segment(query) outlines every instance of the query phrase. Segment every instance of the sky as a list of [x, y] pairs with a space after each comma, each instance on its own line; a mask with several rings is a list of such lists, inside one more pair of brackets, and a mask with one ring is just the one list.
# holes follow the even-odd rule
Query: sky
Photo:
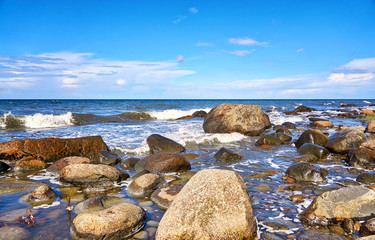
[[375, 0], [226, 0], [110, 0], [0, 0], [0, 99], [247, 99], [375, 99]]

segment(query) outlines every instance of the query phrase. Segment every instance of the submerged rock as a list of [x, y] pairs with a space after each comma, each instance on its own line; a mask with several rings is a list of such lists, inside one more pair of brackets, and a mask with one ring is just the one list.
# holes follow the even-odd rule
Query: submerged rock
[[326, 149], [325, 148], [315, 144], [310, 143], [306, 143], [299, 147], [297, 151], [300, 155], [311, 154], [315, 156], [319, 159], [326, 159], [330, 152]]
[[205, 132], [210, 133], [227, 133], [238, 132], [246, 135], [255, 136], [259, 135], [266, 129], [271, 127], [271, 124], [269, 118], [262, 110], [258, 105], [229, 104], [228, 104], [223, 104], [213, 108], [206, 116], [203, 124], [203, 128]]
[[142, 175], [134, 180], [128, 187], [127, 190], [130, 194], [131, 195], [136, 198], [142, 198], [149, 197], [153, 191], [157, 188], [158, 184], [161, 183], [162, 179], [159, 175], [151, 173], [147, 173], [147, 174]]
[[322, 169], [315, 165], [308, 163], [298, 163], [289, 167], [286, 172], [287, 176], [288, 176], [296, 180], [302, 181], [321, 182], [326, 180], [326, 175], [328, 175], [328, 171], [324, 169]]
[[39, 203], [52, 202], [58, 197], [54, 190], [50, 188], [50, 187], [46, 185], [42, 185], [34, 190], [27, 198], [27, 201], [32, 203]]
[[159, 174], [161, 174], [173, 172], [177, 172], [190, 170], [191, 166], [189, 162], [181, 155], [180, 154], [160, 153], [161, 154], [152, 155], [145, 158], [141, 160], [135, 165], [135, 170], [138, 172], [142, 172], [140, 171], [146, 170], [152, 173]]
[[182, 187], [183, 186], [167, 186], [169, 187], [160, 188], [153, 192], [151, 196], [151, 200], [155, 203], [153, 204], [157, 205], [160, 209], [164, 210], [168, 209], [171, 204], [179, 192], [181, 191]]
[[191, 179], [183, 188], [174, 200], [172, 204], [166, 212], [160, 222], [156, 235], [156, 240], [177, 239], [254, 239], [257, 235], [257, 223], [252, 208], [251, 201], [249, 197], [245, 183], [239, 174], [233, 171], [213, 169], [207, 169], [199, 172], [191, 178]]
[[27, 230], [23, 228], [16, 226], [4, 226], [0, 228], [0, 240], [28, 240], [32, 238], [32, 237], [31, 233]]
[[73, 221], [72, 230], [73, 239], [123, 239], [136, 233], [144, 226], [146, 218], [146, 213], [141, 207], [128, 203], [121, 203], [107, 209], [91, 212], [79, 214]]
[[60, 176], [60, 181], [72, 184], [78, 186], [110, 186], [123, 180], [127, 179], [129, 176], [128, 174], [114, 167], [106, 165], [96, 164], [76, 164], [72, 165], [65, 166], [61, 171]]
[[74, 156], [70, 157], [66, 157], [59, 160], [55, 162], [47, 168], [47, 171], [50, 172], [58, 174], [60, 174], [61, 170], [65, 167], [69, 165], [78, 164], [85, 164], [92, 163], [92, 162], [89, 158], [83, 157]]
[[325, 143], [324, 147], [328, 149], [330, 151], [336, 153], [342, 153], [340, 154], [346, 153], [351, 149], [359, 147], [362, 143], [366, 141], [366, 138], [364, 132], [362, 128], [354, 127], [347, 127], [335, 134]]
[[205, 118], [207, 116], [207, 112], [202, 110], [201, 110], [194, 112], [192, 115], [192, 117], [197, 118]]
[[329, 139], [328, 137], [319, 130], [306, 130], [306, 131], [301, 134], [301, 135], [295, 143], [295, 146], [298, 148], [304, 144], [306, 143], [310, 143], [315, 144], [320, 146], [324, 146], [325, 144]]
[[116, 154], [111, 152], [112, 151], [103, 150], [99, 150], [93, 159], [96, 164], [114, 165], [115, 165], [121, 161], [121, 158], [117, 155]]
[[152, 154], [163, 153], [174, 153], [185, 152], [186, 150], [182, 145], [172, 140], [162, 136], [158, 134], [153, 134], [147, 138], [147, 143], [150, 149], [150, 153]]
[[295, 126], [297, 125], [291, 122], [285, 122], [283, 123], [282, 124], [282, 125], [289, 129], [296, 129], [297, 127]]
[[349, 151], [345, 160], [349, 165], [349, 166], [366, 168], [367, 169], [371, 169], [375, 168], [375, 151], [365, 148], [354, 148]]
[[98, 150], [108, 150], [108, 148], [100, 136], [90, 136], [92, 137], [87, 137], [68, 139], [51, 138], [33, 139], [15, 140], [13, 141], [0, 143], [0, 159], [15, 160], [19, 160], [25, 157], [32, 156], [37, 159], [48, 161], [52, 161], [69, 156], [77, 156], [94, 157]]
[[293, 111], [298, 113], [301, 112], [309, 112], [316, 111], [316, 110], [315, 108], [311, 108], [304, 106], [300, 106], [298, 107]]
[[108, 196], [103, 195], [105, 196], [98, 196], [90, 198], [82, 202], [81, 202], [74, 207], [74, 212], [77, 214], [102, 210], [120, 202], [124, 201], [124, 199], [116, 197]]
[[375, 183], [375, 171], [371, 171], [373, 172], [368, 172], [362, 173], [357, 177], [356, 181], [367, 184]]
[[240, 161], [244, 158], [243, 157], [237, 154], [230, 150], [223, 147], [214, 155], [215, 160], [219, 162], [235, 162]]

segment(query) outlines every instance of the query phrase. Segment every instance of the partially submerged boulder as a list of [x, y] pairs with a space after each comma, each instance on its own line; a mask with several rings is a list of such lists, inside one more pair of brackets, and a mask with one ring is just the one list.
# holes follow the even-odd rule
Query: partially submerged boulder
[[235, 162], [240, 161], [244, 158], [238, 154], [237, 154], [230, 150], [223, 147], [214, 155], [215, 160], [219, 162]]
[[162, 136], [158, 134], [153, 134], [147, 138], [147, 143], [150, 149], [150, 153], [152, 154], [163, 153], [174, 153], [185, 152], [186, 150], [182, 145], [168, 138]]
[[311, 154], [315, 156], [319, 159], [326, 159], [327, 157], [330, 153], [327, 149], [318, 145], [310, 143], [306, 143], [299, 147], [297, 151], [300, 155]]
[[371, 169], [375, 168], [375, 151], [370, 149], [364, 148], [354, 148], [349, 151], [345, 160], [349, 165], [349, 166], [366, 168], [367, 169]]
[[100, 136], [92, 136], [90, 137], [75, 138], [69, 139], [51, 138], [33, 139], [15, 140], [13, 141], [0, 143], [0, 159], [13, 160], [19, 160], [25, 157], [31, 156], [37, 159], [47, 161], [52, 161], [70, 156], [83, 156], [93, 158], [98, 150], [108, 150], [108, 148]]
[[182, 239], [253, 239], [257, 236], [257, 223], [252, 208], [251, 201], [249, 197], [245, 183], [239, 174], [233, 171], [213, 169], [207, 169], [199, 172], [184, 186], [164, 215], [157, 230], [156, 237], [157, 240]]
[[315, 108], [311, 108], [304, 106], [300, 106], [298, 107], [293, 111], [298, 113], [301, 112], [309, 112], [316, 111], [316, 110]]
[[77, 215], [78, 214], [95, 211], [102, 210], [109, 207], [124, 201], [124, 199], [117, 197], [108, 196], [104, 195], [105, 196], [98, 196], [90, 198], [76, 205], [75, 204], [74, 211]]
[[73, 221], [72, 230], [72, 234], [74, 239], [122, 239], [130, 236], [138, 232], [144, 225], [147, 217], [145, 211], [141, 207], [128, 203], [121, 203], [107, 209], [91, 212], [79, 214]]
[[310, 163], [306, 163], [302, 162], [303, 163], [298, 163], [291, 166], [286, 170], [286, 175], [296, 180], [300, 181], [321, 182], [326, 180], [326, 175], [328, 175], [328, 171], [324, 169], [322, 169], [317, 166]]
[[54, 190], [50, 188], [50, 187], [46, 185], [42, 185], [37, 188], [30, 194], [28, 196], [26, 200], [27, 201], [31, 203], [32, 205], [35, 203], [39, 203], [52, 202], [58, 197]]
[[159, 174], [163, 174], [173, 172], [178, 172], [190, 170], [191, 166], [190, 164], [182, 155], [178, 154], [164, 153], [159, 153], [161, 154], [151, 155], [137, 162], [135, 166], [135, 171], [140, 172], [146, 170], [152, 173]]
[[301, 134], [301, 135], [295, 143], [295, 145], [298, 149], [301, 146], [305, 143], [312, 143], [320, 146], [324, 146], [324, 145], [329, 139], [329, 137], [324, 134], [319, 130], [306, 130], [306, 131]]
[[213, 108], [212, 108], [205, 118], [203, 125], [204, 131], [208, 133], [227, 133], [238, 132], [246, 135], [255, 136], [259, 135], [266, 129], [271, 127], [271, 124], [269, 118], [263, 111], [260, 106], [256, 105], [230, 104], [222, 104]]
[[88, 158], [84, 157], [73, 156], [71, 157], [66, 157], [58, 160], [48, 167], [47, 170], [49, 172], [60, 174], [61, 170], [65, 167], [69, 165], [78, 164], [88, 164], [93, 162]]
[[359, 147], [362, 143], [366, 141], [366, 137], [364, 133], [364, 129], [361, 128], [363, 127], [346, 127], [348, 128], [343, 128], [342, 130], [335, 134], [325, 143], [324, 147], [328, 149], [329, 151], [342, 154], [346, 153], [351, 149]]

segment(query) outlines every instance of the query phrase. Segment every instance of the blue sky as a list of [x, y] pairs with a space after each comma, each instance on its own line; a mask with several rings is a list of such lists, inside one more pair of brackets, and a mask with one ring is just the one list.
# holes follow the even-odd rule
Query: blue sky
[[129, 99], [138, 98], [241, 98], [245, 99], [294, 98], [375, 98], [375, 0], [331, 0], [237, 1], [151, 0], [88, 1], [53, 0], [0, 0], [0, 98], [112, 98]]

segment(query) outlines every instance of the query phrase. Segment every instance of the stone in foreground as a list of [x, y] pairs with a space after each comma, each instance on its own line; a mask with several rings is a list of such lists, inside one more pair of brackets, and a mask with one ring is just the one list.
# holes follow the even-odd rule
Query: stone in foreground
[[259, 135], [266, 129], [271, 127], [271, 124], [269, 118], [263, 111], [260, 106], [256, 105], [230, 104], [223, 104], [213, 108], [206, 116], [203, 125], [204, 131], [208, 133], [227, 133], [238, 132], [246, 135], [255, 136]]
[[150, 149], [150, 153], [152, 154], [163, 153], [174, 153], [185, 152], [185, 148], [180, 144], [168, 138], [162, 136], [158, 134], [153, 134], [147, 138], [147, 143]]
[[199, 172], [184, 186], [164, 215], [159, 225], [156, 235], [156, 240], [195, 239], [254, 239], [257, 235], [257, 224], [254, 216], [252, 207], [245, 183], [239, 174], [233, 171], [213, 169], [207, 169]]
[[121, 203], [110, 208], [98, 211], [80, 214], [73, 220], [72, 233], [74, 239], [123, 239], [136, 233], [143, 227], [146, 219], [146, 213], [141, 207], [128, 203]]

